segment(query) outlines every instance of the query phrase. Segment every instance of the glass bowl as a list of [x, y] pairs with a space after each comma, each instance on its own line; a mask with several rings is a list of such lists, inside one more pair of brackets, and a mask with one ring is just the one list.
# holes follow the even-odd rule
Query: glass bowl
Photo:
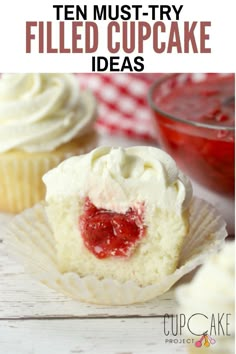
[[157, 129], [158, 141], [163, 149], [167, 151], [174, 158], [181, 169], [192, 178], [209, 189], [216, 192], [233, 196], [235, 189], [235, 123], [234, 125], [235, 112], [234, 103], [235, 78], [234, 74], [171, 74], [166, 75], [154, 82], [149, 91], [148, 96], [148, 101], [153, 113]]

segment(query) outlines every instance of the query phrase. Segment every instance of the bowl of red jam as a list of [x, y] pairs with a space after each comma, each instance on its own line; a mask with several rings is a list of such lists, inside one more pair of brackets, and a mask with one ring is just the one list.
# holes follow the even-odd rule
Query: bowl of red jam
[[205, 74], [175, 74], [165, 75], [153, 83], [148, 94], [148, 100], [151, 107], [157, 128], [158, 142], [176, 161], [179, 167], [195, 181], [215, 192], [233, 196], [235, 191], [235, 74]]

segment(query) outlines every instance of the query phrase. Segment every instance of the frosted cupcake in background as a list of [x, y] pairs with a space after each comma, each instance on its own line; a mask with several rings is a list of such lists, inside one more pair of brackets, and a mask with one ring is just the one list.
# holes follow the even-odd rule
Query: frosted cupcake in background
[[[202, 335], [193, 338], [193, 343], [188, 345], [189, 353], [195, 354], [199, 353], [218, 354], [231, 354], [235, 353], [235, 265], [235, 242], [228, 242], [221, 252], [211, 257], [207, 263], [199, 270], [191, 283], [184, 285], [176, 289], [176, 295], [180, 306], [178, 312], [183, 314], [188, 318], [194, 314], [200, 314], [193, 317], [191, 321], [191, 331]], [[185, 336], [191, 338], [191, 333], [186, 329]]]
[[96, 146], [97, 137], [93, 127], [96, 116], [96, 100], [90, 92], [79, 90], [79, 83], [74, 75], [68, 74], [3, 74], [0, 80], [0, 211], [9, 212], [18, 212], [33, 205], [44, 198], [45, 188], [42, 182], [42, 175], [68, 157], [85, 153], [89, 151]]

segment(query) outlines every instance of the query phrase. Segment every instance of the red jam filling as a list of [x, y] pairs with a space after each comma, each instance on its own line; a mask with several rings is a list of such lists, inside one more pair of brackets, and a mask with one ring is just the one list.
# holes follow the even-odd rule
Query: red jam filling
[[84, 211], [79, 220], [79, 226], [84, 243], [88, 250], [94, 254], [99, 259], [111, 257], [129, 257], [142, 237], [144, 237], [146, 232], [146, 228], [143, 224], [143, 206], [138, 210], [135, 208], [130, 208], [127, 212], [123, 214], [104, 209], [99, 209], [91, 203], [90, 199], [86, 198], [84, 206]]
[[[180, 168], [184, 170], [187, 174], [201, 184], [216, 192], [226, 195], [234, 197], [235, 185], [235, 139], [233, 130], [221, 129], [217, 126], [223, 126], [234, 127], [235, 115], [235, 102], [234, 98], [235, 90], [235, 77], [231, 74], [226, 76], [218, 74], [207, 74], [202, 80], [197, 82], [192, 79], [192, 75], [190, 73], [185, 80], [167, 79], [167, 81], [161, 84], [155, 92], [154, 100], [158, 108], [164, 112], [158, 112], [155, 113], [160, 141], [165, 150], [172, 155], [177, 162]], [[170, 120], [164, 111], [172, 116], [189, 121], [198, 122], [210, 125], [213, 128], [199, 127], [186, 124], [176, 120]], [[179, 78], [183, 78], [182, 74], [179, 74]]]
[[230, 126], [234, 126], [235, 115], [234, 82], [233, 76], [217, 76], [219, 77], [199, 82], [188, 81], [182, 86], [173, 88], [168, 95], [159, 100], [158, 104], [159, 108], [176, 117], [188, 120], [202, 122], [214, 125], [221, 124]]

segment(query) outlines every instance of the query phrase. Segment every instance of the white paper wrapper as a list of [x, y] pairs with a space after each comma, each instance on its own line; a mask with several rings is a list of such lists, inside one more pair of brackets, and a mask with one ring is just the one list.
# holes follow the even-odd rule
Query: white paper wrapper
[[108, 279], [99, 280], [94, 276], [81, 277], [77, 274], [71, 272], [62, 274], [57, 267], [57, 259], [53, 235], [48, 223], [43, 202], [38, 204], [15, 217], [5, 230], [4, 239], [8, 247], [9, 252], [16, 257], [24, 266], [27, 272], [44, 284], [74, 299], [92, 303], [108, 305], [122, 305], [148, 301], [166, 292], [175, 282], [201, 264], [213, 253], [222, 248], [225, 238], [227, 234], [224, 221], [217, 211], [208, 203], [200, 199], [194, 198], [190, 207], [190, 228], [180, 259], [179, 265], [177, 269], [173, 274], [166, 276], [155, 284], [143, 287], [141, 287], [132, 281], [124, 283], [120, 283], [116, 280]]
[[94, 148], [97, 143], [97, 134], [93, 131], [80, 138], [74, 140], [74, 143], [70, 142], [63, 145], [56, 150], [51, 152], [33, 153], [28, 153], [16, 151], [10, 152], [11, 153], [0, 154], [0, 211], [11, 213], [18, 213], [27, 208], [29, 208], [40, 201], [45, 197], [45, 186], [42, 181], [42, 176], [47, 172], [69, 157], [86, 153]]

